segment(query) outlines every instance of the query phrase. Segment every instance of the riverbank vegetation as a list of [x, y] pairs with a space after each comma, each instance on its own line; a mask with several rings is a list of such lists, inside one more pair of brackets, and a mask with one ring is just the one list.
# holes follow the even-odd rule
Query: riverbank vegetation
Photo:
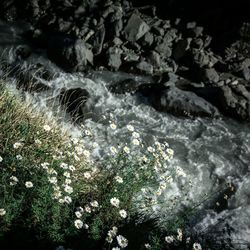
[[[170, 226], [167, 230], [168, 234], [155, 223], [155, 219], [151, 218], [145, 219], [145, 214], [154, 213], [158, 205], [158, 200], [175, 178], [185, 178], [186, 174], [181, 167], [170, 168], [168, 163], [173, 157], [174, 152], [167, 143], [156, 142], [152, 145], [145, 145], [132, 125], [128, 124], [127, 128], [131, 137], [131, 143], [124, 145], [111, 145], [107, 157], [101, 162], [93, 162], [91, 155], [93, 149], [85, 147], [83, 138], [73, 138], [69, 132], [63, 132], [56, 120], [49, 120], [45, 115], [38, 113], [20, 99], [11, 95], [1, 84], [0, 95], [0, 217], [0, 233], [1, 249], [24, 249], [20, 246], [27, 241], [27, 245], [23, 245], [27, 249], [37, 243], [40, 249], [55, 249], [59, 245], [67, 245], [76, 249], [173, 249], [178, 246], [182, 249], [201, 249], [200, 245], [187, 237], [181, 228], [185, 222], [182, 218], [174, 217], [172, 212]], [[169, 213], [174, 210], [179, 197], [174, 197], [169, 202]], [[111, 121], [108, 129], [115, 130], [118, 125]], [[81, 134], [91, 136], [91, 132], [83, 129]], [[141, 147], [143, 154], [136, 151], [137, 147]], [[2, 248], [8, 240], [10, 245]]]

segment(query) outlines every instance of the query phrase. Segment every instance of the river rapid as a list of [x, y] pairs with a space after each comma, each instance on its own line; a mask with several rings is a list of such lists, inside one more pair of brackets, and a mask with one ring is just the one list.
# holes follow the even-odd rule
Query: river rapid
[[[146, 99], [138, 95], [127, 94], [121, 95], [115, 95], [109, 92], [108, 86], [122, 79], [133, 78], [137, 81], [151, 81], [150, 77], [134, 76], [123, 73], [101, 72], [93, 72], [86, 74], [77, 73], [73, 74], [65, 73], [47, 60], [42, 51], [36, 51], [25, 63], [21, 62], [23, 68], [39, 62], [44, 63], [53, 70], [56, 76], [53, 80], [48, 81], [42, 80], [46, 85], [51, 86], [50, 90], [38, 93], [23, 93], [27, 100], [36, 108], [47, 112], [49, 116], [60, 113], [61, 121], [65, 127], [69, 127], [74, 136], [78, 136], [81, 130], [90, 130], [93, 136], [84, 138], [87, 147], [91, 148], [95, 142], [95, 148], [92, 152], [93, 159], [100, 161], [108, 152], [111, 145], [130, 144], [129, 132], [125, 126], [130, 123], [148, 145], [158, 141], [167, 141], [175, 153], [173, 159], [169, 164], [182, 167], [193, 184], [188, 189], [189, 202], [198, 202], [205, 193], [211, 194], [223, 189], [226, 183], [232, 183], [236, 190], [227, 201], [222, 197], [225, 203], [221, 209], [215, 206], [215, 200], [207, 203], [199, 208], [199, 213], [191, 221], [191, 231], [214, 235], [217, 240], [228, 237], [234, 242], [235, 249], [249, 249], [250, 245], [250, 138], [250, 128], [249, 123], [242, 123], [226, 118], [213, 119], [203, 118], [190, 119], [177, 117], [169, 114], [159, 112], [149, 105]], [[85, 118], [80, 127], [69, 123], [69, 117], [62, 112], [58, 105], [57, 97], [62, 87], [68, 89], [77, 87], [84, 88], [91, 95], [84, 108]], [[12, 52], [17, 45], [25, 43], [20, 37], [17, 28], [2, 25], [0, 33], [2, 41], [1, 46], [2, 60], [12, 63], [15, 59]], [[179, 193], [183, 182], [174, 182], [165, 192], [163, 196], [166, 200], [172, 194]], [[167, 208], [164, 204], [156, 209], [158, 214], [162, 214], [162, 221]], [[9, 77], [9, 88], [15, 91], [15, 78]], [[109, 128], [110, 120], [118, 125], [115, 131]]]

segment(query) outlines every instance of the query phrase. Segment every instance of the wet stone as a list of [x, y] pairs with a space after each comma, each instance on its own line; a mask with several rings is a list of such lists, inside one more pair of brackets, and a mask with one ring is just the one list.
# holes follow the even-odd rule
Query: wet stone
[[124, 34], [126, 39], [131, 42], [135, 42], [138, 40], [148, 32], [150, 28], [137, 14], [132, 14], [132, 15], [128, 21], [127, 25], [124, 30]]

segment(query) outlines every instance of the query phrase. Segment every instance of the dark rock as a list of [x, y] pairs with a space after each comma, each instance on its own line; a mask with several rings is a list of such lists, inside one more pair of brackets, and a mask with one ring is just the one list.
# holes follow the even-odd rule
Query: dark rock
[[93, 54], [91, 50], [90, 50], [85, 42], [79, 39], [76, 39], [72, 37], [68, 36], [60, 35], [56, 35], [58, 36], [52, 36], [49, 40], [47, 51], [48, 57], [59, 66], [68, 72], [81, 71], [85, 69], [88, 63], [93, 64]]
[[192, 50], [193, 56], [193, 61], [201, 68], [206, 66], [209, 67], [213, 67], [218, 61], [218, 59], [216, 58], [212, 52], [204, 51], [206, 50], [200, 50], [202, 51], [195, 49]]
[[175, 46], [173, 50], [173, 58], [178, 61], [180, 59], [185, 56], [186, 52], [189, 48], [190, 42], [192, 42], [188, 39], [182, 39], [178, 41]]
[[158, 36], [163, 36], [164, 34], [164, 29], [157, 26], [153, 26], [151, 29], [153, 33], [157, 35]]
[[89, 97], [89, 93], [84, 89], [80, 88], [77, 88], [73, 89], [62, 89], [59, 96], [59, 99], [61, 103], [65, 108], [66, 110], [76, 121], [84, 117], [84, 107]]
[[239, 83], [235, 85], [225, 85], [218, 87], [193, 88], [192, 91], [212, 104], [217, 107], [220, 112], [225, 115], [240, 120], [250, 120], [250, 93], [248, 89], [244, 85]]
[[113, 42], [115, 46], [119, 46], [123, 44], [123, 42], [120, 38], [116, 37], [113, 39]]
[[108, 62], [108, 66], [112, 69], [116, 71], [119, 69], [122, 63], [121, 58], [122, 50], [120, 48], [116, 47], [112, 47], [110, 48], [109, 48], [107, 52]]
[[155, 47], [155, 51], [159, 52], [163, 57], [168, 58], [172, 55], [172, 49], [170, 47], [169, 43], [167, 43], [164, 39], [163, 43], [159, 44]]
[[124, 52], [123, 55], [123, 60], [127, 62], [138, 62], [138, 61], [140, 57], [139, 55], [132, 50], [127, 48], [123, 46], [123, 48], [122, 46]]
[[192, 31], [194, 35], [194, 37], [200, 37], [204, 34], [203, 33], [204, 28], [200, 26], [198, 26], [194, 28], [193, 27]]
[[140, 82], [133, 79], [126, 79], [111, 85], [109, 88], [109, 90], [113, 93], [117, 94], [134, 93], [137, 91], [142, 84]]
[[203, 79], [204, 81], [210, 83], [217, 83], [220, 79], [219, 75], [218, 74], [214, 68], [206, 68], [205, 70], [204, 68]]
[[148, 32], [141, 38], [141, 41], [140, 41], [142, 45], [146, 47], [150, 47], [153, 43], [154, 41], [154, 37], [152, 33]]
[[164, 41], [164, 43], [170, 44], [178, 37], [177, 33], [178, 33], [177, 29], [171, 28], [173, 29], [168, 30], [165, 35], [163, 39]]
[[186, 26], [187, 29], [194, 29], [196, 26], [197, 25], [196, 22], [188, 22]]
[[63, 20], [64, 19], [60, 18], [58, 20], [58, 31], [61, 31], [59, 32], [65, 33], [69, 31], [70, 29], [71, 27], [72, 29], [72, 22]]
[[30, 47], [26, 45], [21, 45], [17, 47], [15, 52], [17, 57], [17, 59], [21, 60], [25, 60], [26, 59], [30, 56], [32, 52]]
[[250, 58], [246, 58], [242, 63], [241, 72], [242, 70], [242, 76], [243, 76], [245, 80], [250, 80]]
[[154, 70], [153, 66], [149, 63], [145, 61], [142, 61], [136, 65], [136, 67], [139, 71], [140, 72], [146, 74], [153, 74], [153, 70]]
[[160, 54], [154, 51], [151, 51], [148, 56], [147, 59], [150, 63], [151, 64], [156, 67], [160, 67], [162, 63], [161, 59]]
[[124, 35], [127, 40], [131, 42], [135, 42], [145, 35], [149, 30], [151, 28], [136, 14], [132, 14], [132, 15], [128, 21], [128, 22], [124, 30]]
[[204, 43], [202, 39], [200, 38], [196, 38], [195, 40], [194, 38], [191, 42], [191, 45], [190, 45], [192, 48], [200, 50], [201, 49], [204, 47]]
[[162, 112], [167, 112], [178, 116], [197, 117], [211, 117], [218, 116], [219, 114], [218, 110], [212, 105], [204, 99], [189, 91], [184, 91], [174, 86], [169, 86], [164, 90], [160, 90], [155, 91], [152, 89], [149, 97], [150, 101], [155, 109]]

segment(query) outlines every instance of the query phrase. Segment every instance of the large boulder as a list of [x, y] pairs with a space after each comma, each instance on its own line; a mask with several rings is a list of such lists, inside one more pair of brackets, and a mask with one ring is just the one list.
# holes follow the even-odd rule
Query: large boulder
[[225, 115], [240, 120], [250, 120], [250, 92], [248, 88], [241, 83], [236, 83], [239, 81], [234, 81], [232, 85], [225, 85], [218, 87], [207, 87], [199, 89], [192, 90], [198, 95], [214, 105]]
[[154, 108], [159, 111], [164, 112], [170, 113], [177, 116], [194, 117], [213, 117], [219, 115], [218, 109], [204, 99], [198, 96], [194, 93], [189, 91], [185, 91], [180, 89], [173, 85], [165, 87], [155, 89], [153, 88], [146, 91], [149, 93], [149, 99]]
[[136, 14], [132, 14], [132, 15], [128, 21], [127, 25], [124, 30], [124, 35], [127, 40], [131, 42], [135, 42], [145, 35], [150, 29], [146, 22], [145, 22]]
[[65, 71], [70, 72], [83, 71], [88, 64], [93, 64], [93, 54], [87, 43], [79, 39], [74, 38], [70, 36], [62, 35], [52, 36], [49, 40], [48, 45], [47, 52], [49, 59], [56, 63], [60, 67], [64, 69]]

